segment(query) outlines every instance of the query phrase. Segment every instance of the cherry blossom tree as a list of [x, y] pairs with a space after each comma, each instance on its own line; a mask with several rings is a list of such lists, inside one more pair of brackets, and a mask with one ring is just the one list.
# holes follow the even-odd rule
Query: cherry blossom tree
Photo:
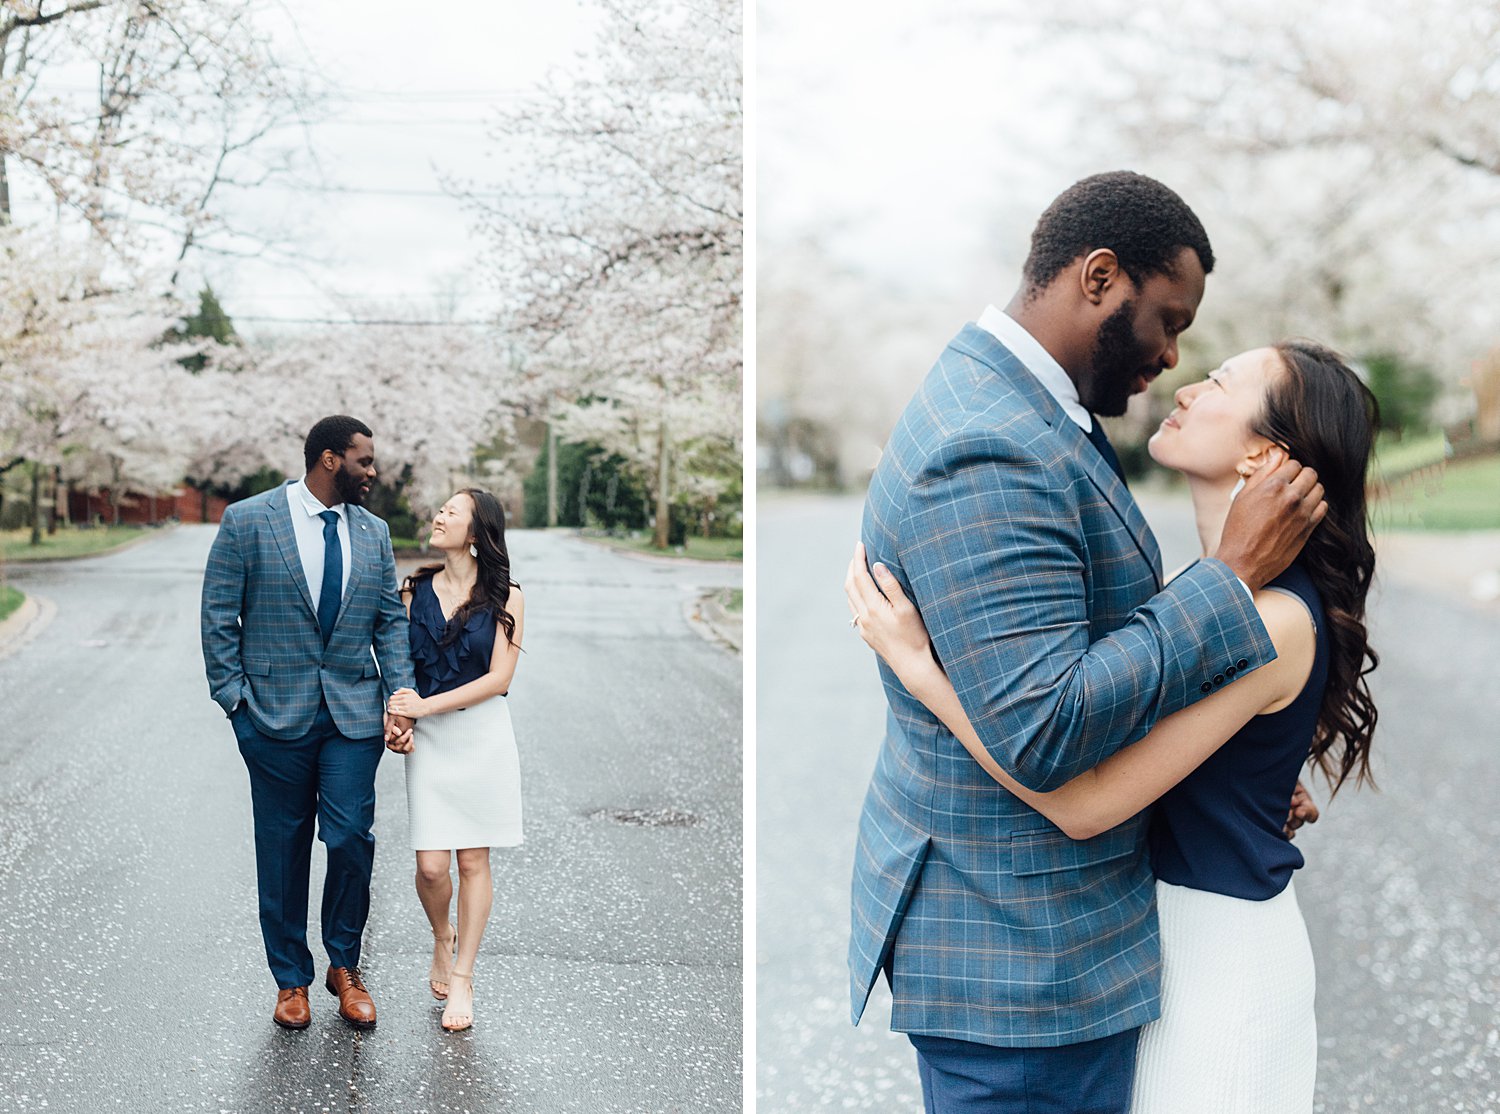
[[307, 78], [276, 60], [256, 22], [260, 3], [245, 0], [5, 0], [0, 3], [0, 244], [9, 265], [0, 280], [0, 450], [6, 463], [30, 463], [34, 521], [42, 472], [112, 491], [132, 484], [149, 493], [178, 484], [185, 467], [224, 447], [223, 429], [202, 423], [225, 408], [214, 397], [217, 375], [190, 376], [177, 360], [204, 350], [165, 339], [184, 311], [174, 295], [185, 264], [193, 252], [264, 253], [277, 247], [270, 238], [226, 225], [216, 203], [226, 189], [256, 185], [278, 171], [280, 156], [265, 162], [260, 142], [274, 126], [309, 112], [312, 95]]
[[274, 127], [307, 118], [316, 103], [316, 90], [304, 71], [281, 63], [272, 52], [268, 35], [256, 25], [263, 3], [245, 0], [8, 0], [0, 5], [0, 223], [14, 220], [13, 187], [23, 185], [66, 221], [80, 223], [129, 266], [174, 260], [172, 280], [191, 251], [262, 255], [278, 246], [264, 231], [228, 227], [215, 206], [225, 190], [256, 187], [286, 168], [287, 147], [270, 157], [262, 141]]
[[186, 441], [172, 416], [177, 410], [168, 404], [194, 388], [181, 360], [200, 351], [198, 345], [165, 343], [162, 338], [181, 313], [175, 300], [110, 283], [97, 244], [68, 243], [56, 231], [0, 227], [0, 403], [0, 456], [31, 463], [34, 542], [40, 527], [37, 503], [41, 476], [65, 468], [75, 477], [118, 487], [123, 481], [153, 492], [177, 483], [187, 454]]
[[825, 244], [815, 237], [766, 242], [761, 251], [757, 287], [757, 414], [759, 463], [774, 486], [793, 486], [810, 482], [836, 486], [863, 481], [874, 466], [893, 425], [918, 381], [932, 364], [934, 338], [949, 332], [975, 310], [967, 301], [955, 307], [922, 291], [904, 290], [834, 258]]
[[604, 414], [630, 437], [611, 439], [611, 448], [626, 444], [656, 490], [656, 545], [665, 548], [674, 474], [673, 455], [702, 436], [702, 418], [716, 416], [715, 436], [739, 446], [738, 397], [741, 373], [742, 213], [740, 6], [732, 0], [603, 0], [596, 48], [569, 73], [555, 73], [530, 97], [502, 112], [492, 135], [511, 168], [505, 180], [471, 199], [480, 229], [492, 242], [493, 278], [501, 295], [500, 325], [527, 348], [526, 402], [536, 416], [576, 429], [597, 426]]
[[[415, 324], [336, 328], [269, 340], [249, 348], [245, 366], [232, 373], [244, 387], [239, 405], [222, 416], [228, 441], [254, 448], [266, 464], [291, 473], [300, 467], [303, 437], [314, 422], [330, 413], [350, 413], [366, 422], [376, 434], [378, 465], [386, 483], [398, 485], [419, 517], [436, 510], [460, 483], [469, 482], [476, 450], [510, 428], [516, 414], [505, 352], [491, 331], [474, 328], [433, 328]], [[489, 470], [489, 482], [502, 482], [506, 475]]]
[[[1491, 288], [1500, 273], [1500, 8], [1467, 0], [1396, 0], [1373, 12], [1365, 5], [1285, 0], [1225, 7], [1174, 0], [1060, 0], [1039, 17], [1008, 4], [1001, 15], [980, 16], [1000, 35], [1029, 26], [1058, 58], [1075, 62], [1053, 92], [1077, 105], [1078, 128], [1069, 146], [1094, 150], [1103, 164], [1125, 162], [1174, 184], [1205, 219], [1219, 260], [1200, 322], [1191, 335], [1208, 360], [1288, 334], [1313, 335], [1357, 355], [1380, 350], [1435, 369], [1454, 392], [1500, 333], [1500, 305], [1467, 292]], [[1097, 81], [1075, 80], [1084, 59], [1097, 59]]]

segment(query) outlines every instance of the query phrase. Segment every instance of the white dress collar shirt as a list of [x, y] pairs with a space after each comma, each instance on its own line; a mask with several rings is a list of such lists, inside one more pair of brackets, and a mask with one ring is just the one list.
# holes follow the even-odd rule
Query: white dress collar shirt
[[1031, 334], [1013, 318], [993, 305], [988, 305], [975, 323], [1004, 344], [1055, 399], [1068, 417], [1086, 433], [1092, 430], [1093, 421], [1089, 411], [1082, 406], [1076, 385], [1061, 366]]
[[324, 522], [319, 516], [324, 511], [331, 510], [338, 515], [337, 533], [342, 554], [342, 577], [340, 599], [347, 588], [350, 575], [350, 545], [347, 509], [343, 502], [328, 508], [311, 492], [302, 478], [289, 485], [287, 493], [290, 516], [301, 561], [315, 612], [320, 604], [325, 555]]

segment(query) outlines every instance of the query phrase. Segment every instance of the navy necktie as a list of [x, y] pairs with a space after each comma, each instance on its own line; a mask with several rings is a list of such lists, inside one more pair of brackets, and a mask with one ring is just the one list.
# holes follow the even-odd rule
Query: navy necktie
[[1109, 441], [1097, 416], [1091, 414], [1092, 426], [1086, 436], [1106, 462], [1120, 479], [1122, 483], [1126, 483], [1124, 471], [1117, 455]]
[[330, 510], [318, 513], [324, 524], [323, 534], [325, 547], [323, 573], [317, 615], [324, 645], [329, 642], [340, 606], [342, 591], [342, 553], [338, 535], [338, 514]]

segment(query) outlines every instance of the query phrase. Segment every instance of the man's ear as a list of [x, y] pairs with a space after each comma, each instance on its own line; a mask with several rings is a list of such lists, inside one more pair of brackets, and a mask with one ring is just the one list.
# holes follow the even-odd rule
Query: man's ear
[[1082, 294], [1089, 303], [1099, 305], [1111, 288], [1125, 278], [1116, 255], [1111, 249], [1100, 248], [1094, 250], [1084, 257], [1078, 271]]

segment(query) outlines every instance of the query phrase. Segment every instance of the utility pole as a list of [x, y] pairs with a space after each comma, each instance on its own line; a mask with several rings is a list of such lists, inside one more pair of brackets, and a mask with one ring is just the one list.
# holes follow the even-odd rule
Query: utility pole
[[663, 411], [659, 427], [658, 444], [658, 473], [656, 519], [656, 526], [653, 544], [655, 548], [665, 550], [669, 546], [670, 506], [670, 460], [667, 416]]
[[549, 419], [547, 426], [546, 450], [548, 463], [547, 468], [547, 508], [546, 523], [549, 528], [558, 526], [558, 443], [555, 430], [555, 423]]

